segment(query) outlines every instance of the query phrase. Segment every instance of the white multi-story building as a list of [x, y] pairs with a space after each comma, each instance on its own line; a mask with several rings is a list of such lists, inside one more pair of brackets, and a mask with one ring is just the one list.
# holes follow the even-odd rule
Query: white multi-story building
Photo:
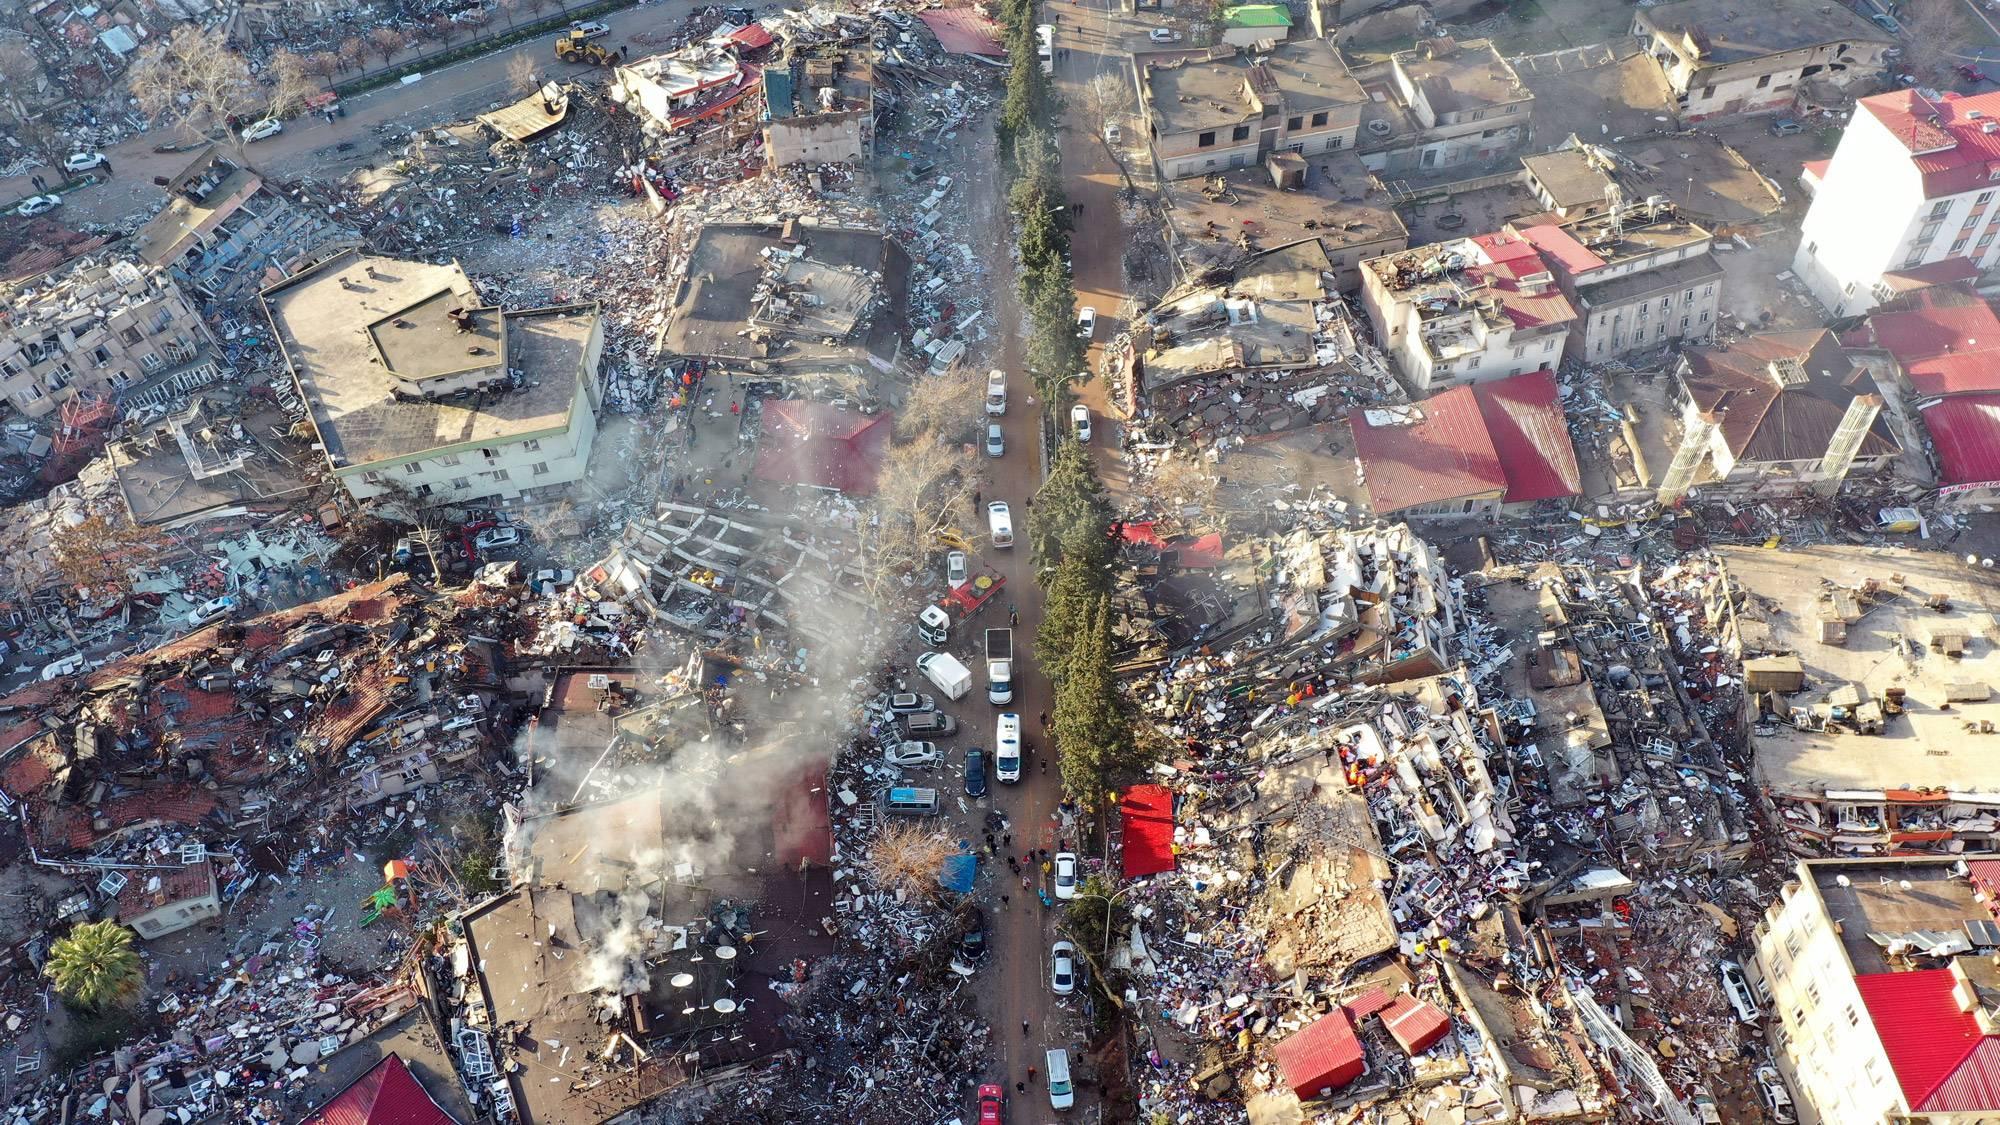
[[432, 265], [346, 252], [264, 292], [265, 308], [287, 358], [332, 473], [357, 500], [394, 492], [458, 503], [491, 498], [504, 502], [559, 491], [584, 477], [594, 442], [600, 399], [601, 320], [596, 304], [511, 312], [485, 305], [458, 264]]
[[1749, 976], [1769, 1029], [1769, 1043], [1805, 1125], [1992, 1122], [2000, 1113], [2000, 1033], [1994, 1014], [1994, 946], [2000, 942], [1993, 905], [2000, 858], [1973, 855], [1957, 858], [1824, 859], [1802, 861], [1754, 930], [1755, 957]]
[[1420, 397], [1452, 386], [1517, 375], [1559, 363], [1577, 312], [1536, 243], [1517, 233], [1503, 231], [1414, 248], [1361, 263], [1363, 303], [1380, 344], [1391, 355], [1404, 382]]
[[1822, 304], [1838, 316], [1861, 314], [1889, 297], [1894, 286], [1884, 276], [1948, 259], [1969, 258], [1981, 271], [1994, 265], [2000, 220], [2000, 91], [1966, 97], [1950, 94], [1930, 98], [1913, 89], [1862, 98], [1815, 190], [1792, 267]]
[[0, 289], [0, 392], [21, 414], [39, 418], [79, 391], [137, 400], [158, 392], [169, 395], [211, 382], [222, 373], [212, 350], [210, 335], [197, 310], [170, 275], [121, 258], [89, 254], [46, 274]]

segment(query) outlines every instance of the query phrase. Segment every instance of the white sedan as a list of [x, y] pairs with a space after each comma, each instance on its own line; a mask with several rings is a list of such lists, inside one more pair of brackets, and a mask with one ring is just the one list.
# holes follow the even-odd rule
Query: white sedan
[[954, 590], [964, 587], [968, 580], [968, 560], [965, 552], [955, 550], [948, 553], [946, 561], [946, 575], [949, 587]]
[[1053, 858], [1053, 872], [1056, 898], [1063, 900], [1074, 899], [1078, 884], [1078, 858], [1075, 853], [1064, 851], [1056, 854]]
[[910, 767], [934, 764], [940, 757], [936, 744], [920, 741], [903, 741], [883, 745], [883, 755], [885, 763], [899, 767]]
[[1075, 988], [1075, 949], [1072, 943], [1066, 940], [1055, 942], [1052, 948], [1051, 972], [1052, 989], [1056, 995], [1071, 995]]
[[61, 206], [62, 200], [59, 195], [49, 194], [29, 198], [21, 203], [16, 209], [17, 214], [26, 217], [30, 217], [42, 214]]
[[1091, 441], [1092, 433], [1090, 410], [1086, 404], [1078, 403], [1072, 407], [1070, 414], [1075, 440], [1085, 445]]
[[1178, 31], [1166, 28], [1154, 28], [1149, 30], [1148, 35], [1151, 41], [1157, 43], [1166, 43], [1179, 41], [1182, 37]]
[[490, 551], [498, 548], [514, 546], [522, 542], [522, 535], [519, 528], [509, 525], [500, 525], [480, 531], [475, 538], [475, 548], [480, 551]]
[[70, 155], [66, 160], [64, 165], [66, 170], [73, 173], [90, 170], [107, 164], [108, 160], [103, 154], [94, 152], [83, 152]]
[[274, 136], [284, 131], [282, 121], [275, 118], [266, 118], [253, 123], [242, 130], [241, 137], [244, 142], [252, 142]]
[[1097, 313], [1094, 307], [1086, 306], [1079, 310], [1077, 320], [1079, 337], [1087, 341], [1094, 338]]

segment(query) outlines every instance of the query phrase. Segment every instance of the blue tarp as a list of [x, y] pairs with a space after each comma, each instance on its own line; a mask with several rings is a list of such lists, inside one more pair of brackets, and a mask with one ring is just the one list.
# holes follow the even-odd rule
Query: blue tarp
[[977, 857], [969, 854], [959, 854], [947, 858], [942, 865], [940, 873], [940, 881], [948, 889], [962, 894], [971, 892], [977, 869]]

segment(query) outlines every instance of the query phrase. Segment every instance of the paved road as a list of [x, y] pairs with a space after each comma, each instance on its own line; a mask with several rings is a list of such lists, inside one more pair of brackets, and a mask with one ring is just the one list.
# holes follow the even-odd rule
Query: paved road
[[[494, 104], [515, 100], [523, 93], [509, 77], [509, 61], [518, 54], [532, 58], [542, 79], [602, 80], [600, 68], [560, 62], [553, 56], [554, 34], [428, 73], [415, 82], [389, 86], [345, 100], [346, 115], [330, 124], [322, 118], [300, 117], [287, 122], [284, 134], [248, 145], [244, 152], [254, 167], [281, 178], [334, 176], [378, 160], [384, 148], [376, 127], [384, 127], [396, 145], [410, 129], [462, 121]], [[154, 145], [188, 138], [160, 129], [106, 150], [115, 174], [108, 182], [68, 193], [55, 217], [71, 224], [90, 222], [118, 225], [149, 213], [164, 200], [153, 178], [177, 173], [191, 160], [191, 153], [159, 154]], [[687, 15], [699, 5], [690, 0], [662, 0], [611, 16], [612, 35], [597, 41], [611, 48], [628, 47], [635, 58], [659, 49], [634, 39], [658, 37], [679, 28]], [[11, 201], [37, 193], [28, 175], [0, 182], [0, 201]]]

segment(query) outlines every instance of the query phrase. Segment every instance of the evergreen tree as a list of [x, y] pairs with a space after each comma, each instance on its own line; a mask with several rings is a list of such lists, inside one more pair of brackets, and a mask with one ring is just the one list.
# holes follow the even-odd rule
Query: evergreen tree
[[86, 1010], [99, 1011], [136, 1000], [143, 986], [143, 966], [133, 944], [132, 931], [112, 920], [77, 924], [67, 935], [52, 944], [44, 970], [66, 1002]]

